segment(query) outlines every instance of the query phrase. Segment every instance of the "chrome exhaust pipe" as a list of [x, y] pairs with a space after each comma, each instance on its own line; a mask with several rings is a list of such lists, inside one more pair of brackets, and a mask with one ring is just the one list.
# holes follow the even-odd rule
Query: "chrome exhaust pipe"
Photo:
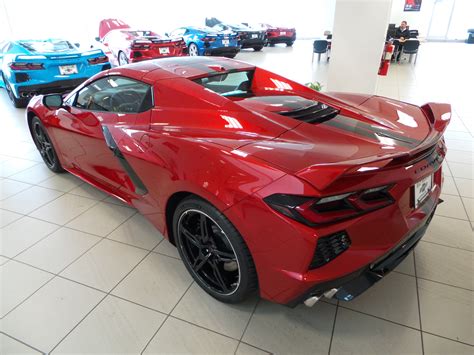
[[316, 296], [312, 296], [305, 300], [304, 303], [307, 307], [311, 307], [315, 304], [320, 300], [321, 296], [320, 297]]
[[332, 289], [331, 289], [327, 291], [323, 294], [325, 298], [331, 299], [338, 291], [340, 289], [334, 288]]
[[308, 298], [304, 301], [304, 303], [307, 307], [311, 307], [315, 304], [323, 297], [330, 299], [338, 292], [339, 288], [334, 288], [325, 292], [320, 296], [312, 296]]

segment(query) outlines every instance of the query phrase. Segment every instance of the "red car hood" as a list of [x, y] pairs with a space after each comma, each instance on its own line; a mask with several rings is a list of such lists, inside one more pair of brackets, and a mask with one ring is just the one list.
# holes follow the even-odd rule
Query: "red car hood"
[[[444, 116], [444, 124], [433, 124], [425, 113], [420, 107], [376, 96], [362, 98], [357, 96], [348, 101], [359, 106], [335, 105], [329, 97], [330, 107], [338, 109], [329, 119], [314, 123], [303, 122], [273, 139], [269, 140], [254, 142], [238, 148], [240, 153], [253, 156], [277, 166], [284, 171], [302, 176], [320, 169], [333, 169], [336, 165], [345, 169], [337, 169], [341, 173], [350, 167], [413, 154], [433, 144], [439, 139], [450, 117]], [[274, 96], [272, 97], [256, 97], [240, 101], [240, 105], [254, 111], [266, 112], [272, 114], [278, 112], [282, 115], [289, 116], [301, 115], [317, 102], [297, 96]], [[442, 104], [430, 104], [432, 114], [439, 120], [443, 114], [450, 112], [450, 106]]]

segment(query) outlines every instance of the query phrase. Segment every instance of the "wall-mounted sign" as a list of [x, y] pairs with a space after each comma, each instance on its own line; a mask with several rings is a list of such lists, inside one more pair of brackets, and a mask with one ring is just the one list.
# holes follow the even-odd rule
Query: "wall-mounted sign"
[[420, 11], [422, 0], [405, 0], [404, 11]]

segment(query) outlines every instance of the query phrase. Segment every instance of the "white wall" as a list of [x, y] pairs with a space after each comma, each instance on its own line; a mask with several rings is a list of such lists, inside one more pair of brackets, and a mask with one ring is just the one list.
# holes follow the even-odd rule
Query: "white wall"
[[98, 22], [104, 18], [120, 18], [134, 27], [154, 30], [158, 32], [168, 32], [179, 26], [192, 25], [204, 25], [205, 16], [216, 17], [231, 22], [266, 22], [276, 25], [296, 27], [299, 38], [322, 36], [324, 31], [332, 27], [335, 0], [298, 0], [293, 2], [286, 0], [206, 0], [202, 1], [190, 0], [173, 1], [129, 0], [85, 0], [77, 1], [55, 0], [0, 0], [0, 40], [8, 38], [10, 34], [1, 13], [6, 12], [11, 25], [12, 35], [17, 38], [46, 37], [65, 37], [78, 40], [91, 39], [98, 35]]

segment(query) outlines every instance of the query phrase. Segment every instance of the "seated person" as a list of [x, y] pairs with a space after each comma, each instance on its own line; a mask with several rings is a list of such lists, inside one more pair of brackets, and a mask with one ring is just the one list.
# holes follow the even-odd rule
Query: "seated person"
[[[409, 39], [410, 37], [410, 33], [407, 25], [407, 21], [402, 21], [400, 25], [397, 29], [395, 33], [395, 39], [394, 41], [395, 49], [394, 53], [398, 53], [396, 60], [399, 62], [403, 47], [405, 41]], [[393, 57], [392, 60], [394, 59]]]

